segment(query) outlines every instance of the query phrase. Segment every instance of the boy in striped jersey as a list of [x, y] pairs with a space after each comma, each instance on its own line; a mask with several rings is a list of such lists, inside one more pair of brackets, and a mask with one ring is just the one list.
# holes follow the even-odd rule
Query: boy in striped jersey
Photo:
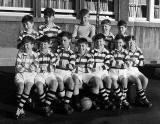
[[[21, 44], [23, 37], [28, 36], [35, 38], [34, 39], [38, 38], [38, 32], [34, 30], [34, 24], [33, 17], [30, 15], [26, 15], [22, 18], [22, 22], [24, 30], [21, 30], [18, 37], [17, 44], [17, 49], [20, 49], [21, 45]], [[36, 42], [35, 40], [35, 44], [36, 46]]]
[[143, 66], [144, 64], [144, 57], [142, 52], [140, 48], [138, 46], [137, 48], [136, 42], [134, 36], [128, 36], [127, 39], [128, 39], [129, 47], [129, 53], [128, 53], [130, 57], [130, 66], [128, 68], [128, 78], [130, 82], [135, 82], [137, 85], [137, 89], [138, 101], [142, 106], [151, 107], [152, 105], [152, 104], [147, 98], [145, 94], [145, 91], [147, 87], [148, 83], [148, 78], [138, 70], [138, 66]]
[[100, 89], [100, 94], [104, 91], [106, 91], [106, 96], [102, 96], [105, 97], [104, 103], [103, 103], [106, 109], [111, 108], [109, 109], [114, 109], [115, 107], [111, 101], [109, 100], [109, 96], [111, 91], [112, 81], [110, 77], [109, 76], [108, 71], [110, 67], [110, 62], [111, 56], [109, 52], [105, 47], [105, 35], [104, 35], [101, 33], [98, 34], [94, 36], [96, 37], [93, 38], [94, 44], [94, 48], [91, 52], [92, 55], [94, 59], [93, 67], [93, 71], [92, 73], [99, 77], [103, 82], [104, 88]]
[[42, 26], [41, 24], [38, 29], [39, 35], [41, 38], [43, 35], [47, 35], [50, 39], [51, 46], [53, 49], [54, 52], [56, 50], [58, 45], [59, 45], [57, 41], [56, 40], [57, 35], [60, 33], [61, 33], [61, 31], [60, 27], [55, 24], [54, 21], [55, 17], [54, 14], [55, 16], [55, 11], [51, 8], [45, 8], [44, 12], [44, 16], [45, 22]]
[[30, 91], [34, 83], [35, 75], [36, 77], [36, 72], [38, 65], [37, 54], [32, 50], [34, 45], [34, 38], [33, 38], [29, 36], [25, 36], [22, 40], [22, 42], [21, 44], [24, 50], [25, 51], [19, 51], [17, 55], [16, 62], [16, 67], [15, 83], [17, 87], [18, 91], [17, 92], [17, 99], [18, 105], [16, 113], [16, 117], [17, 119], [23, 117], [25, 114], [24, 109], [23, 111], [24, 105], [29, 97]]
[[[40, 52], [38, 52], [39, 72], [36, 77], [35, 80], [35, 84], [37, 88], [40, 102], [44, 112], [45, 116], [50, 116], [53, 112], [53, 110], [51, 108], [51, 104], [56, 98], [56, 93], [58, 85], [55, 74], [52, 72], [54, 72], [57, 61], [58, 61], [56, 55], [51, 52], [50, 47], [50, 39], [46, 36], [44, 36], [40, 39], [42, 40], [40, 46]], [[44, 88], [46, 88], [45, 92], [44, 89]]]
[[[126, 99], [127, 91], [128, 90], [127, 87], [128, 83], [127, 74], [127, 66], [129, 62], [127, 61], [129, 60], [128, 51], [123, 48], [124, 42], [124, 37], [121, 35], [117, 35], [115, 39], [116, 41], [116, 49], [111, 52], [112, 57], [111, 62], [111, 67], [109, 71], [110, 76], [113, 82], [112, 82], [114, 87], [115, 93], [115, 94], [119, 100], [120, 102], [120, 108], [122, 104], [122, 107], [129, 109], [127, 108], [131, 108], [130, 104], [128, 103]], [[119, 85], [118, 81], [119, 82], [121, 83], [122, 91], [121, 90], [119, 86]]]
[[[72, 97], [73, 94], [74, 84], [71, 74], [71, 72], [74, 68], [75, 64], [75, 56], [74, 52], [70, 49], [70, 44], [72, 36], [71, 33], [64, 31], [65, 32], [61, 32], [58, 36], [60, 38], [61, 44], [57, 50], [57, 54], [59, 58], [59, 61], [57, 65], [56, 64], [56, 68], [55, 72], [57, 77], [58, 83], [59, 94], [62, 99], [63, 97], [64, 103], [64, 107], [65, 113], [70, 114], [73, 112], [73, 108], [70, 105], [70, 101]], [[65, 85], [66, 92], [64, 91], [64, 87]]]
[[74, 91], [73, 96], [74, 94], [74, 100], [75, 104], [74, 104], [76, 109], [82, 111], [80, 107], [81, 107], [80, 104], [80, 97], [79, 90], [83, 88], [83, 83], [91, 85], [89, 83], [91, 79], [93, 76], [93, 75], [90, 70], [90, 69], [92, 66], [93, 62], [93, 58], [90, 53], [89, 53], [87, 49], [88, 47], [88, 43], [87, 39], [83, 38], [79, 38], [77, 44], [78, 49], [76, 53], [76, 60], [75, 67], [73, 71], [73, 76], [72, 74], [75, 84]]
[[81, 89], [83, 84], [85, 84], [87, 85], [89, 89], [85, 89], [89, 91], [89, 95], [90, 97], [93, 101], [95, 109], [97, 109], [100, 107], [98, 106], [97, 106], [100, 100], [99, 98], [99, 94], [102, 98], [103, 97], [102, 101], [107, 101], [107, 94], [105, 89], [104, 89], [102, 81], [98, 75], [97, 77], [95, 73], [94, 75], [92, 72], [94, 61], [93, 57], [89, 51], [88, 53], [87, 46], [88, 48], [88, 43], [87, 39], [83, 38], [80, 38], [78, 41], [78, 53], [76, 55], [76, 67], [74, 71], [73, 77], [75, 82], [74, 97], [75, 97], [76, 107], [79, 108], [79, 89]]

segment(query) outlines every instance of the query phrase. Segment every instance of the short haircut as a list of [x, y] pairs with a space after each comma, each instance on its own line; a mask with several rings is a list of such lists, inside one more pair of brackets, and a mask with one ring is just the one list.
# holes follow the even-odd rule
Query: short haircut
[[72, 37], [72, 34], [70, 32], [64, 31], [60, 33], [60, 35], [59, 33], [57, 37], [60, 38], [64, 37], [64, 36], [68, 38], [69, 39], [73, 38]]
[[101, 25], [107, 24], [110, 25], [111, 23], [112, 22], [108, 19], [103, 20], [101, 21]]
[[29, 36], [24, 36], [26, 37], [23, 37], [21, 44], [22, 45], [26, 44], [24, 43], [29, 43], [34, 44], [35, 40], [36, 41], [33, 37]]
[[137, 39], [133, 36], [135, 35], [130, 35], [126, 37], [126, 41], [130, 41], [131, 39], [135, 41]]
[[79, 13], [79, 17], [83, 17], [90, 12], [89, 11], [88, 9], [81, 9]]
[[46, 36], [48, 35], [43, 35], [39, 40], [42, 42], [40, 43], [45, 42], [50, 43], [50, 37]]
[[118, 34], [117, 36], [116, 34], [115, 40], [120, 40], [121, 38], [124, 42], [125, 37], [122, 35]]
[[84, 43], [87, 45], [89, 44], [86, 38], [79, 38], [77, 41], [77, 45]]
[[105, 41], [105, 35], [101, 33], [98, 33], [100, 34], [96, 34], [93, 38], [92, 37], [93, 41], [97, 41], [99, 39], [104, 39]]
[[122, 20], [118, 21], [117, 27], [118, 26], [123, 26], [127, 27], [127, 25], [126, 21]]
[[45, 8], [44, 11], [44, 16], [46, 16], [50, 17], [55, 15], [55, 11], [51, 8]]
[[29, 15], [25, 15], [22, 19], [22, 23], [30, 22], [33, 23], [33, 16]]

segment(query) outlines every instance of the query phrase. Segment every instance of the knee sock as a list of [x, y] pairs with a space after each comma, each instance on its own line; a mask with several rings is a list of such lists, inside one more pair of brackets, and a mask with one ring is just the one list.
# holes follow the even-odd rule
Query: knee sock
[[143, 89], [141, 89], [137, 91], [138, 93], [139, 98], [142, 99], [146, 99], [146, 97], [145, 93]]
[[58, 91], [58, 95], [62, 100], [65, 95], [65, 90], [61, 90], [63, 91]]
[[103, 88], [101, 89], [100, 90], [100, 95], [103, 99], [104, 101], [108, 101], [109, 99], [109, 95], [111, 91], [111, 90], [107, 88], [108, 89]]
[[46, 104], [48, 106], [50, 106], [53, 101], [55, 100], [56, 96], [56, 92], [51, 90], [49, 90], [46, 95], [45, 105]]
[[16, 96], [16, 103], [19, 104], [22, 94], [17, 93]]
[[45, 101], [45, 95], [46, 97], [45, 93], [41, 93], [43, 94], [39, 95], [40, 104], [43, 105]]
[[66, 92], [64, 99], [64, 103], [65, 103], [69, 104], [73, 94], [73, 90], [68, 89]]
[[126, 100], [127, 96], [127, 93], [128, 89], [126, 88], [124, 88], [123, 91], [123, 96]]
[[18, 105], [18, 109], [19, 107], [20, 109], [24, 107], [24, 103], [25, 104], [27, 99], [29, 98], [29, 94], [23, 93], [21, 96], [21, 98]]

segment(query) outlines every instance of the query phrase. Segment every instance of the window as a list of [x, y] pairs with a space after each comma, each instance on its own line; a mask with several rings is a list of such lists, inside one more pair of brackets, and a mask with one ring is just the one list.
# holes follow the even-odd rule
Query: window
[[41, 9], [42, 7], [41, 12], [42, 10], [43, 12], [44, 8], [49, 7], [54, 8], [54, 9], [56, 13], [56, 18], [61, 18], [63, 14], [63, 19], [64, 17], [69, 18], [75, 16], [75, 0], [41, 0]]
[[[113, 17], [114, 15], [114, 0], [99, 0], [100, 3], [99, 4], [100, 18], [101, 20], [101, 17], [105, 17], [103, 18], [108, 17]], [[97, 9], [97, 7], [98, 3], [97, 5], [98, 0], [85, 0], [84, 3], [84, 8], [88, 9], [89, 10], [90, 10], [91, 15], [95, 15], [97, 12], [96, 13]]]
[[154, 0], [154, 18], [157, 19], [157, 18], [160, 19], [160, 0]]
[[0, 0], [0, 15], [7, 15], [18, 16], [22, 16], [27, 14], [32, 13], [32, 8], [31, 10], [32, 6], [32, 0]]
[[154, 22], [158, 22], [159, 24], [160, 20], [160, 0], [150, 0], [149, 6], [150, 4], [149, 8], [150, 6], [149, 13], [149, 21]]
[[147, 20], [147, 16], [148, 12], [147, 14], [148, 10], [148, 0], [129, 0], [129, 20], [134, 21], [139, 20], [143, 20], [141, 21]]

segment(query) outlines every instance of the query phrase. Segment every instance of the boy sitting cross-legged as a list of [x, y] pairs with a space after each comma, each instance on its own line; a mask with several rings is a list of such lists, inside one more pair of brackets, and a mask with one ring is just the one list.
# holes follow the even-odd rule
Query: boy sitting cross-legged
[[[57, 36], [61, 39], [60, 40], [61, 44], [57, 50], [57, 52], [56, 53], [59, 58], [59, 62], [57, 64], [56, 69], [55, 71], [58, 82], [58, 86], [59, 92], [60, 97], [65, 97], [63, 98], [64, 106], [65, 113], [70, 114], [73, 112], [73, 108], [71, 107], [70, 102], [71, 99], [73, 94], [74, 84], [71, 74], [71, 72], [74, 68], [75, 64], [75, 55], [71, 49], [70, 48], [70, 44], [72, 36], [69, 32], [64, 32], [66, 31], [62, 32]], [[65, 86], [65, 90], [64, 88]]]
[[23, 111], [24, 105], [29, 97], [31, 88], [34, 84], [34, 80], [36, 75], [36, 71], [38, 66], [37, 54], [32, 50], [34, 45], [34, 38], [33, 38], [29, 36], [26, 36], [22, 39], [21, 46], [22, 44], [21, 48], [23, 47], [24, 50], [22, 52], [20, 49], [17, 55], [16, 62], [16, 70], [15, 83], [17, 87], [17, 99], [18, 105], [16, 113], [16, 117], [17, 119], [23, 117], [25, 114], [24, 109]]
[[112, 81], [110, 77], [109, 76], [108, 71], [110, 67], [110, 60], [111, 56], [109, 51], [105, 48], [105, 37], [102, 33], [98, 33], [100, 34], [95, 35], [93, 39], [94, 43], [94, 48], [95, 49], [91, 50], [91, 53], [94, 59], [93, 67], [92, 71], [93, 69], [92, 73], [99, 77], [103, 82], [104, 88], [100, 89], [100, 94], [103, 94], [101, 93], [106, 91], [106, 92], [105, 96], [102, 97], [105, 97], [104, 103], [103, 103], [106, 108], [107, 110], [107, 108], [114, 109], [115, 107], [111, 101], [109, 100], [109, 96], [111, 91]]
[[[120, 108], [122, 104], [122, 107], [129, 109], [127, 108], [131, 108], [131, 107], [127, 100], [126, 99], [128, 82], [127, 75], [127, 67], [129, 58], [128, 53], [128, 51], [123, 48], [124, 42], [124, 37], [121, 35], [117, 35], [115, 39], [116, 41], [116, 49], [111, 52], [112, 58], [111, 63], [111, 67], [109, 71], [110, 76], [113, 82], [112, 81], [114, 88], [115, 94], [116, 96], [119, 100]], [[123, 89], [120, 89], [119, 83], [121, 83], [121, 88]]]
[[[46, 116], [50, 116], [53, 112], [53, 110], [51, 108], [51, 103], [55, 100], [56, 96], [57, 86], [58, 88], [58, 82], [57, 82], [55, 74], [53, 73], [55, 68], [55, 66], [57, 62], [58, 61], [56, 55], [51, 52], [50, 47], [50, 38], [46, 37], [48, 36], [44, 36], [41, 38], [40, 51], [41, 52], [38, 52], [39, 71], [35, 79], [35, 84], [37, 88], [40, 102], [43, 109]], [[44, 92], [44, 88], [46, 89]]]
[[143, 54], [141, 50], [136, 44], [136, 42], [134, 36], [128, 36], [127, 38], [128, 40], [129, 46], [128, 50], [129, 48], [129, 53], [128, 53], [130, 57], [130, 66], [128, 68], [128, 78], [129, 82], [135, 82], [137, 85], [137, 90], [138, 100], [139, 104], [143, 106], [150, 107], [152, 106], [152, 104], [147, 98], [145, 94], [145, 91], [147, 87], [148, 83], [148, 78], [138, 70], [138, 66], [143, 66], [144, 64], [144, 58]]

